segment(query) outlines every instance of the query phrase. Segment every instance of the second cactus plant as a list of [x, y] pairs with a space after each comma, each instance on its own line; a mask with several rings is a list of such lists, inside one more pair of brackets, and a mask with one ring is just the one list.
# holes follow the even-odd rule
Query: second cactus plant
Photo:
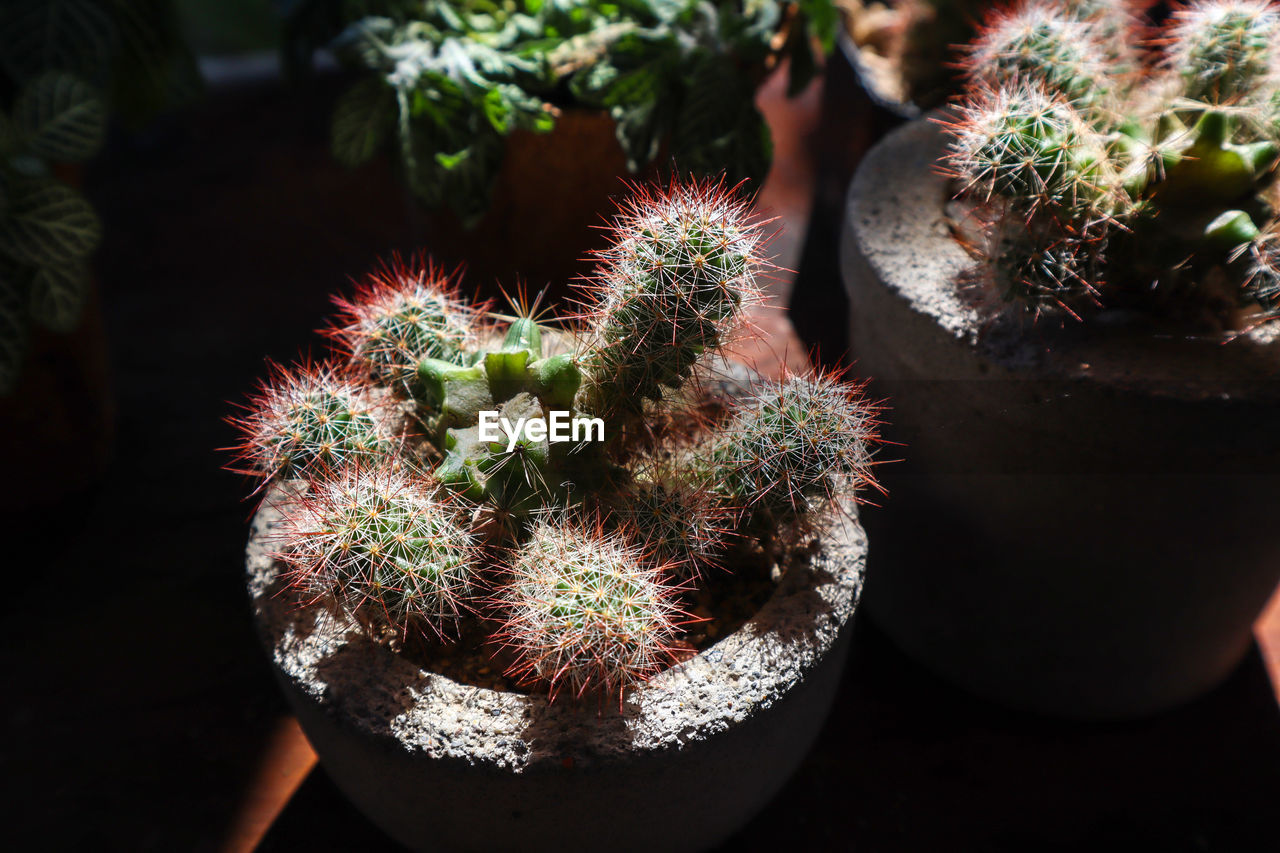
[[1168, 315], [1217, 330], [1241, 330], [1276, 315], [1278, 310], [1276, 165], [1280, 158], [1280, 8], [1266, 0], [1206, 0], [1179, 8], [1153, 36], [1128, 3], [1029, 0], [1009, 10], [990, 13], [967, 58], [968, 89], [948, 129], [954, 138], [948, 164], [973, 210], [974, 247], [988, 262], [992, 280], [1002, 295], [1033, 310], [1083, 316], [1100, 304]]

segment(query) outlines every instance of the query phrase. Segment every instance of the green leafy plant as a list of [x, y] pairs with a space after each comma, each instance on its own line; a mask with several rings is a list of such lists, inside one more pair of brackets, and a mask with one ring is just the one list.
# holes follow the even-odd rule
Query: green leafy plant
[[714, 0], [646, 0], [571, 2], [567, 0], [429, 0], [425, 2], [332, 0], [289, 3], [292, 54], [304, 54], [333, 35], [333, 48], [345, 62], [368, 73], [339, 101], [333, 121], [333, 148], [338, 161], [354, 167], [390, 144], [397, 150], [409, 187], [427, 206], [449, 206], [468, 221], [483, 214], [510, 135], [516, 131], [551, 132], [562, 109], [576, 107], [607, 112], [617, 123], [617, 135], [634, 173], [656, 158], [662, 148], [689, 173], [763, 179], [773, 155], [769, 129], [753, 103], [757, 84], [783, 55], [791, 59], [791, 89], [797, 92], [815, 71], [815, 46], [831, 48], [837, 16], [831, 0]]
[[101, 225], [92, 207], [69, 180], [75, 167], [92, 158], [103, 144], [109, 112], [135, 123], [195, 89], [195, 66], [183, 49], [168, 0], [12, 0], [0, 6], [0, 146], [0, 324], [7, 332], [0, 341], [0, 394], [10, 392], [18, 381], [32, 323], [56, 332], [70, 332], [77, 326], [89, 291], [88, 260], [102, 238]]
[[450, 278], [426, 265], [394, 264], [380, 271], [343, 308], [328, 336], [336, 342], [335, 364], [275, 372], [236, 422], [244, 435], [238, 467], [279, 488], [273, 493], [286, 518], [277, 551], [305, 601], [319, 601], [379, 630], [451, 637], [460, 617], [473, 612], [498, 625], [489, 640], [511, 657], [510, 676], [557, 692], [619, 694], [674, 662], [696, 585], [729, 554], [753, 551], [783, 564], [798, 545], [873, 480], [870, 446], [876, 441], [877, 413], [859, 387], [814, 373], [758, 383], [729, 402], [706, 393], [709, 365], [733, 335], [747, 329], [746, 309], [759, 300], [762, 232], [742, 201], [719, 185], [693, 183], [640, 193], [622, 207], [593, 277], [581, 285], [579, 316], [554, 322], [520, 299], [512, 316], [463, 306]]
[[1122, 3], [1057, 3], [1041, 0], [989, 15], [981, 34], [969, 50], [968, 88], [955, 119], [944, 124], [954, 139], [947, 162], [982, 227], [979, 248], [1002, 295], [1036, 311], [1057, 311], [1079, 316], [1099, 305], [1128, 307], [1187, 319], [1234, 331], [1272, 317], [1280, 307], [1275, 286], [1276, 169], [1280, 156], [1280, 8], [1266, 0], [1210, 0], [1178, 8], [1155, 40], [1138, 39], [1139, 22]]

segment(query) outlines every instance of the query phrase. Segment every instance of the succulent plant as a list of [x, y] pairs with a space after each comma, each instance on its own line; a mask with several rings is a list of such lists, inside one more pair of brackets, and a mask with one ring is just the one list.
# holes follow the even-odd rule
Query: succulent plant
[[564, 108], [599, 110], [610, 114], [633, 173], [656, 160], [663, 146], [690, 174], [717, 174], [726, 168], [733, 177], [763, 179], [773, 153], [769, 130], [753, 101], [758, 82], [785, 56], [790, 58], [791, 91], [797, 92], [816, 72], [815, 47], [831, 49], [838, 17], [833, 0], [637, 0], [633, 2], [538, 0], [498, 3], [463, 0], [296, 0], [288, 3], [288, 50], [302, 60], [317, 46], [329, 43], [339, 58], [365, 75], [339, 102], [333, 121], [333, 153], [344, 164], [357, 167], [388, 146], [396, 153], [411, 191], [430, 207], [448, 206], [469, 222], [482, 216], [504, 156], [506, 139], [517, 131], [550, 132]]
[[[1280, 96], [1280, 8], [1263, 0], [1216, 0], [1180, 7], [1145, 53], [1119, 45], [1143, 43], [1139, 21], [1124, 2], [1071, 3], [1027, 0], [1010, 11], [991, 13], [967, 55], [968, 88], [954, 117], [943, 123], [953, 139], [945, 165], [982, 223], [981, 247], [1001, 295], [1036, 312], [1064, 312], [1077, 316], [1098, 306], [1120, 305], [1188, 319], [1220, 329], [1238, 329], [1273, 313], [1277, 307], [1253, 251], [1254, 266], [1243, 259], [1256, 235], [1274, 230], [1274, 198], [1267, 195], [1280, 160], [1280, 126], [1275, 119]], [[1218, 282], [1231, 282], [1225, 297]]]
[[520, 679], [546, 682], [553, 694], [564, 685], [577, 697], [590, 689], [609, 694], [646, 679], [672, 663], [680, 613], [674, 601], [677, 590], [666, 575], [664, 564], [653, 560], [627, 535], [627, 530], [609, 531], [598, 522], [588, 524], [557, 512], [538, 522], [518, 551], [511, 567], [511, 582], [501, 591], [497, 603], [505, 618], [498, 640], [517, 655], [513, 673]]
[[472, 566], [477, 551], [471, 533], [456, 520], [454, 511], [424, 483], [407, 473], [383, 466], [364, 468], [357, 464], [336, 469], [332, 475], [317, 479], [294, 512], [287, 517], [284, 538], [289, 544], [279, 553], [293, 585], [312, 598], [332, 602], [356, 616], [378, 620], [401, 628], [420, 627], [440, 633], [458, 616], [471, 596]]
[[331, 366], [305, 364], [293, 371], [271, 365], [271, 380], [262, 383], [260, 393], [248, 404], [246, 416], [233, 420], [245, 437], [238, 450], [242, 472], [268, 479], [317, 476], [322, 472], [339, 470], [346, 464], [375, 459], [385, 452], [388, 443], [379, 420], [375, 415], [378, 405], [369, 390], [341, 376]]
[[756, 278], [768, 265], [761, 255], [764, 228], [737, 194], [718, 183], [691, 183], [641, 191], [621, 206], [593, 277], [582, 286], [580, 314], [554, 323], [520, 299], [511, 316], [465, 306], [449, 279], [426, 265], [389, 264], [347, 301], [328, 336], [336, 343], [331, 363], [276, 370], [236, 422], [244, 436], [236, 467], [280, 488], [269, 493], [285, 515], [278, 550], [287, 578], [305, 601], [321, 601], [364, 620], [448, 637], [459, 616], [473, 611], [500, 624], [491, 642], [511, 658], [510, 676], [544, 685], [551, 695], [618, 694], [672, 663], [681, 644], [685, 596], [736, 547], [777, 559], [869, 484], [877, 413], [858, 387], [817, 375], [788, 376], [728, 405], [706, 393], [709, 365], [761, 295]]

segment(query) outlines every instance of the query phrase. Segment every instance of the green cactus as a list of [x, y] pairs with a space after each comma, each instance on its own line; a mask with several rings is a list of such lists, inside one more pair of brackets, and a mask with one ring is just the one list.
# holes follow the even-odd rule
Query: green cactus
[[577, 697], [589, 689], [607, 694], [621, 691], [673, 663], [673, 646], [681, 613], [673, 601], [677, 590], [665, 577], [661, 566], [644, 560], [642, 551], [623, 534], [605, 532], [598, 524], [585, 526], [572, 518], [553, 515], [536, 525], [511, 566], [512, 581], [501, 593], [497, 603], [506, 617], [498, 638], [518, 659], [512, 673], [520, 679], [546, 682], [553, 695], [564, 687]]
[[[1266, 288], [1247, 282], [1234, 257], [1277, 216], [1268, 191], [1280, 160], [1280, 8], [1263, 0], [1210, 0], [1179, 9], [1145, 54], [1102, 49], [1091, 53], [1085, 73], [1077, 52], [1116, 41], [1116, 28], [1129, 19], [1128, 43], [1139, 44], [1138, 24], [1119, 2], [1066, 3], [1030, 0], [1009, 13], [993, 12], [966, 65], [971, 85], [947, 131], [954, 137], [946, 162], [966, 198], [977, 207], [992, 281], [1005, 298], [1036, 313], [1060, 311], [1080, 318], [1098, 306], [1122, 305], [1167, 314], [1222, 329], [1249, 322], [1211, 293], [1223, 277], [1234, 284], [1240, 306], [1265, 318], [1277, 309]], [[1078, 94], [1077, 80], [1109, 81], [1087, 91], [1106, 94], [1105, 102]], [[1052, 44], [1027, 34], [1066, 33]]]
[[1169, 65], [1180, 73], [1185, 98], [1217, 105], [1229, 104], [1254, 93], [1261, 87], [1273, 84], [1277, 64], [1275, 52], [1280, 39], [1280, 11], [1268, 0], [1212, 0], [1184, 7], [1174, 12], [1174, 24], [1170, 27]]
[[[289, 520], [280, 556], [303, 599], [324, 599], [358, 616], [397, 625], [404, 633], [419, 622], [438, 634], [469, 607], [503, 625], [495, 637], [513, 654], [512, 677], [542, 684], [551, 695], [618, 694], [673, 662], [685, 618], [680, 603], [709, 568], [724, 566], [732, 548], [772, 557], [818, 524], [837, 499], [853, 499], [871, 480], [869, 445], [875, 440], [875, 411], [855, 388], [826, 377], [794, 377], [724, 411], [699, 378], [759, 299], [762, 229], [743, 201], [720, 185], [695, 183], [641, 193], [622, 207], [594, 278], [584, 285], [577, 323], [553, 324], [530, 307], [506, 317], [461, 305], [448, 281], [427, 268], [383, 270], [348, 303], [331, 333], [342, 366], [277, 371], [238, 422], [245, 435], [239, 463], [267, 481], [290, 480], [292, 499], [278, 502]], [[481, 599], [468, 590], [493, 590]]]
[[1046, 90], [1060, 93], [1069, 103], [1082, 110], [1087, 110], [1103, 103], [1111, 92], [1111, 63], [1100, 30], [1086, 19], [1079, 18], [1066, 6], [1050, 9], [1028, 5], [996, 18], [974, 41], [966, 63], [972, 78], [996, 88], [1023, 81], [1037, 84]]
[[353, 615], [399, 626], [403, 630], [418, 626], [442, 636], [469, 604], [476, 547], [470, 531], [456, 522], [450, 509], [412, 476], [383, 467], [350, 467], [316, 484], [287, 518], [277, 557], [290, 568], [286, 576], [304, 594], [332, 604]]
[[415, 393], [419, 362], [425, 357], [459, 363], [480, 332], [478, 312], [458, 299], [450, 277], [441, 274], [428, 263], [421, 263], [415, 271], [396, 258], [368, 279], [354, 300], [337, 300], [342, 315], [330, 333], [346, 352], [350, 360], [366, 372], [372, 380], [407, 394]]
[[751, 516], [788, 522], [816, 516], [847, 492], [874, 484], [868, 445], [876, 433], [876, 408], [867, 402], [860, 387], [840, 382], [829, 376], [792, 376], [760, 387], [723, 429], [716, 432], [698, 462], [707, 472], [707, 477], [729, 506], [742, 508]]
[[658, 401], [687, 380], [700, 357], [722, 345], [741, 324], [744, 313], [761, 299], [755, 279], [763, 260], [757, 256], [760, 233], [749, 225], [743, 204], [711, 185], [690, 184], [663, 195], [641, 197], [626, 207], [613, 225], [618, 238], [601, 255], [601, 265], [591, 292], [588, 328], [590, 344], [584, 355], [584, 408], [605, 417], [639, 418], [645, 403]]
[[390, 447], [379, 413], [381, 406], [367, 389], [342, 377], [329, 365], [305, 364], [292, 371], [271, 366], [271, 379], [263, 383], [257, 396], [247, 405], [247, 415], [232, 420], [245, 437], [237, 449], [242, 472], [268, 479], [314, 477], [325, 471], [336, 471], [349, 464], [379, 459]]

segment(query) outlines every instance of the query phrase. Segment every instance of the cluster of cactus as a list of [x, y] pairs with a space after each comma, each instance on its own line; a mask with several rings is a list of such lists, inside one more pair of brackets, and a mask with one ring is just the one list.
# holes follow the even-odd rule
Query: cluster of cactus
[[509, 656], [511, 677], [575, 696], [621, 693], [671, 664], [689, 615], [685, 597], [737, 547], [783, 559], [789, 549], [873, 481], [869, 446], [875, 441], [876, 411], [858, 387], [818, 373], [757, 382], [727, 402], [706, 392], [709, 366], [735, 334], [750, 326], [744, 313], [760, 299], [762, 228], [743, 200], [720, 184], [696, 183], [640, 192], [622, 206], [594, 274], [582, 283], [577, 314], [554, 322], [520, 299], [508, 315], [461, 301], [452, 280], [428, 265], [395, 263], [376, 274], [342, 309], [328, 336], [335, 344], [330, 363], [274, 370], [241, 418], [240, 469], [259, 478], [285, 513], [277, 551], [287, 578], [307, 602], [321, 602], [367, 624], [447, 638], [458, 635], [461, 618], [491, 622], [494, 651]]
[[953, 138], [946, 162], [982, 226], [981, 250], [1003, 297], [1040, 311], [1066, 312], [1077, 317], [1097, 306], [1121, 306], [1196, 319], [1220, 328], [1237, 329], [1273, 316], [1280, 308], [1280, 282], [1276, 278], [1276, 174], [1280, 153], [1280, 7], [1267, 0], [1206, 0], [1176, 9], [1164, 27], [1150, 34], [1132, 4], [1113, 0], [1028, 0], [1011, 9], [990, 13], [966, 57], [967, 88], [954, 118], [943, 123]]

